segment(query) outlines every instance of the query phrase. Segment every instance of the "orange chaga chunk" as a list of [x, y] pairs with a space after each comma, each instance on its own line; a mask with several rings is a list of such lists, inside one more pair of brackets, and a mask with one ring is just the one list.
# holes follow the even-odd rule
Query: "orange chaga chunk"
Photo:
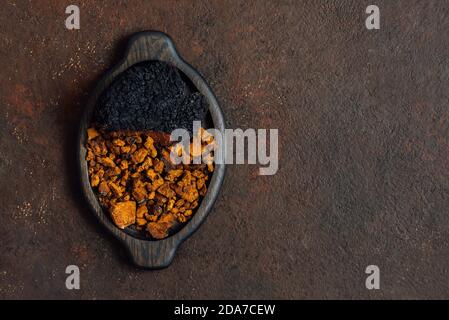
[[102, 181], [100, 184], [98, 189], [100, 194], [103, 196], [106, 196], [110, 191], [110, 189], [106, 181]]
[[114, 162], [111, 158], [107, 157], [101, 157], [103, 158], [98, 158], [98, 162], [103, 165], [109, 167], [114, 167], [116, 166]]
[[123, 193], [125, 190], [126, 189], [122, 187], [113, 182], [110, 182], [109, 184], [110, 190], [111, 188], [113, 192], [117, 197], [121, 197]]
[[149, 213], [148, 212], [148, 210], [146, 206], [147, 205], [142, 205], [137, 208], [137, 214], [136, 212], [137, 218], [144, 218], [145, 214]]
[[162, 239], [167, 237], [168, 235], [168, 231], [172, 225], [173, 224], [168, 223], [156, 222], [149, 222], [147, 226], [147, 230], [153, 238], [158, 239]]
[[150, 222], [147, 226], [147, 230], [150, 234], [153, 237], [157, 239], [162, 239], [168, 236], [168, 232], [171, 227], [173, 226], [176, 219], [174, 215], [170, 214], [165, 214], [156, 222]]
[[154, 144], [154, 140], [151, 136], [147, 136], [146, 140], [144, 144], [145, 148], [150, 149], [151, 149], [151, 146], [152, 148]]
[[156, 158], [154, 166], [154, 170], [158, 173], [162, 173], [162, 172], [164, 168], [164, 162], [160, 160], [157, 160]]
[[88, 128], [87, 131], [87, 135], [88, 141], [93, 139], [99, 136], [101, 134], [94, 128]]
[[175, 190], [174, 192], [170, 187], [170, 184], [167, 182], [166, 182], [156, 190], [158, 191], [158, 192], [168, 198], [172, 198], [176, 196]]
[[150, 169], [148, 170], [147, 170], [146, 174], [148, 178], [149, 178], [153, 181], [157, 179], [158, 178], [158, 174], [153, 170], [155, 169]]
[[182, 175], [183, 171], [182, 169], [173, 169], [175, 170], [170, 170], [167, 175], [166, 179], [170, 181], [173, 181]]
[[132, 195], [137, 202], [140, 203], [146, 200], [147, 196], [147, 191], [144, 184], [139, 180], [136, 180], [136, 181], [134, 184], [132, 192]]
[[198, 179], [197, 182], [197, 188], [200, 189], [205, 185], [205, 180], [203, 179]]
[[126, 201], [124, 202], [120, 202], [113, 204], [110, 210], [111, 215], [114, 222], [120, 229], [124, 229], [126, 227], [135, 223], [136, 221], [136, 201]]
[[99, 182], [100, 184], [100, 179], [98, 175], [92, 175], [91, 180], [91, 186], [94, 187], [98, 186]]
[[198, 190], [194, 187], [196, 186], [190, 185], [192, 186], [183, 187], [182, 198], [188, 201], [189, 202], [193, 202], [198, 199], [199, 195]]
[[124, 170], [128, 169], [128, 161], [126, 160], [122, 160], [120, 163], [120, 167], [123, 171]]
[[132, 159], [135, 163], [139, 163], [143, 162], [148, 153], [148, 151], [146, 149], [142, 148], [133, 153], [132, 158]]
[[139, 168], [141, 171], [149, 169], [153, 164], [153, 162], [151, 158], [150, 157], [146, 157], [146, 158]]
[[124, 141], [120, 139], [114, 139], [113, 142], [114, 145], [120, 147], [126, 146], [125, 145], [125, 141]]

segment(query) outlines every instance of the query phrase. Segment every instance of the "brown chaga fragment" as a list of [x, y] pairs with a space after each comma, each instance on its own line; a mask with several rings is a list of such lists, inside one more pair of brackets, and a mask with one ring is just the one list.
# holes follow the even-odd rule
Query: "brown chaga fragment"
[[134, 183], [132, 191], [132, 195], [134, 198], [139, 204], [145, 201], [147, 197], [147, 191], [144, 184], [139, 180], [136, 180]]
[[120, 229], [124, 229], [126, 227], [135, 223], [136, 221], [136, 201], [126, 201], [124, 202], [119, 202], [113, 205], [110, 210], [112, 218], [114, 222]]
[[124, 141], [120, 139], [114, 139], [112, 143], [116, 146], [118, 147], [122, 147], [125, 146], [125, 141]]
[[182, 198], [188, 201], [189, 202], [193, 202], [198, 199], [199, 195], [198, 190], [192, 185], [183, 187]]
[[142, 164], [138, 167], [138, 170], [141, 171], [147, 170], [153, 165], [153, 161], [152, 161], [151, 157], [146, 157]]
[[154, 181], [158, 178], [158, 174], [156, 173], [154, 169], [148, 169], [146, 172], [146, 176], [153, 181]]
[[131, 149], [131, 147], [129, 146], [123, 146], [125, 147], [121, 147], [121, 151], [123, 154], [127, 154], [130, 153]]
[[106, 181], [102, 181], [99, 185], [98, 192], [99, 190], [99, 192], [102, 196], [106, 196], [110, 191], [110, 189]]
[[164, 180], [161, 178], [159, 178], [155, 180], [151, 185], [153, 191], [157, 190], [158, 188], [164, 184]]
[[89, 141], [99, 136], [101, 134], [94, 128], [88, 128], [87, 131], [87, 135], [88, 141]]
[[120, 197], [122, 196], [124, 191], [126, 189], [113, 182], [109, 182], [109, 186], [110, 188], [113, 192], [116, 197]]
[[166, 180], [172, 181], [172, 182], [174, 181], [182, 175], [183, 171], [182, 169], [173, 169], [175, 170], [170, 170], [167, 175]]
[[168, 236], [168, 232], [172, 224], [168, 223], [156, 222], [149, 222], [147, 226], [147, 230], [152, 237], [156, 239], [162, 239], [167, 237]]
[[97, 161], [101, 164], [108, 167], [112, 167], [112, 168], [116, 166], [114, 162], [111, 158], [107, 157], [99, 157]]
[[146, 213], [148, 213], [148, 209], [146, 205], [142, 205], [137, 208], [137, 214], [136, 212], [137, 218], [144, 218]]
[[167, 237], [169, 232], [170, 228], [172, 228], [175, 222], [176, 218], [173, 214], [164, 214], [166, 215], [162, 215], [160, 219], [156, 222], [150, 222], [147, 226], [147, 230], [150, 234], [150, 235], [156, 239], [162, 239]]
[[121, 174], [121, 172], [120, 168], [116, 167], [114, 167], [109, 169], [104, 173], [106, 174], [110, 177], [112, 177], [117, 176]]
[[148, 151], [146, 149], [142, 148], [133, 153], [132, 158], [132, 159], [135, 163], [139, 163], [143, 162], [148, 153]]
[[166, 182], [156, 190], [158, 191], [158, 192], [167, 198], [174, 198], [176, 195], [175, 191], [174, 191], [170, 188], [170, 184], [167, 182]]
[[156, 159], [154, 162], [154, 169], [156, 172], [157, 173], [161, 174], [163, 172], [164, 166], [164, 162], [160, 160]]
[[120, 167], [120, 169], [125, 170], [127, 170], [129, 166], [128, 161], [125, 159], [121, 161], [119, 165]]
[[198, 189], [202, 189], [202, 188], [205, 184], [205, 180], [201, 178], [199, 179], [198, 179], [196, 183], [197, 183], [197, 187]]
[[88, 150], [87, 153], [86, 160], [89, 161], [96, 159], [95, 158], [95, 157], [94, 153], [90, 150]]
[[94, 187], [98, 186], [98, 185], [100, 181], [100, 179], [98, 175], [94, 174], [93, 176], [92, 174], [91, 181], [91, 186]]

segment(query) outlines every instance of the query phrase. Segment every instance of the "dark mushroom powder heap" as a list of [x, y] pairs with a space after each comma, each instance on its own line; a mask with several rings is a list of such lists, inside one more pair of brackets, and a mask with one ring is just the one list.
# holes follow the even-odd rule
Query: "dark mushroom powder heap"
[[166, 63], [158, 61], [148, 61], [134, 65], [122, 73], [101, 95], [94, 116], [94, 122], [100, 127], [108, 131], [129, 130], [151, 130], [169, 133], [176, 129], [181, 128], [185, 129], [192, 133], [193, 121], [203, 121], [206, 114], [206, 107], [203, 95], [197, 92], [192, 93], [188, 85], [182, 78], [178, 69]]

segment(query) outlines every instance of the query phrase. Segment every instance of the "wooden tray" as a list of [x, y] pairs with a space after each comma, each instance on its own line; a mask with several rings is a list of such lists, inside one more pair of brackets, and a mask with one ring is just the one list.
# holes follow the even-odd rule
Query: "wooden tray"
[[103, 211], [89, 183], [85, 144], [86, 140], [86, 130], [91, 122], [92, 116], [98, 99], [104, 89], [108, 87], [117, 76], [131, 66], [142, 61], [155, 60], [164, 61], [173, 65], [182, 71], [196, 88], [200, 92], [205, 96], [209, 108], [208, 112], [213, 127], [224, 132], [225, 124], [221, 110], [212, 91], [201, 75], [181, 58], [176, 50], [172, 40], [165, 33], [153, 31], [147, 31], [131, 35], [124, 58], [113, 68], [104, 75], [91, 94], [82, 117], [79, 130], [79, 151], [78, 158], [81, 176], [82, 189], [94, 213], [103, 225], [126, 246], [135, 264], [141, 267], [153, 269], [168, 267], [173, 259], [178, 246], [187, 238], [194, 233], [207, 216], [220, 190], [225, 171], [225, 164], [216, 164], [214, 172], [210, 181], [207, 193], [195, 214], [182, 229], [167, 238], [160, 240], [142, 239], [132, 234], [128, 228], [121, 230], [114, 225], [107, 213]]

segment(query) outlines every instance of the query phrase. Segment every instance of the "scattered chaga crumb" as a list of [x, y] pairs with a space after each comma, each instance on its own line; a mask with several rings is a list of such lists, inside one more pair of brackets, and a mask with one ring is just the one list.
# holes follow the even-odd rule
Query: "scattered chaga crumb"
[[[99, 201], [103, 208], [109, 212], [114, 223], [121, 229], [131, 226], [155, 239], [162, 239], [168, 236], [172, 228], [189, 220], [207, 191], [207, 183], [209, 179], [211, 163], [194, 165], [172, 164], [169, 156], [172, 149], [168, 134], [151, 131], [107, 131], [103, 129], [89, 128], [86, 145], [87, 149], [86, 160], [88, 164], [89, 176], [92, 188], [96, 191]], [[203, 139], [203, 146], [213, 143], [212, 139]]]

